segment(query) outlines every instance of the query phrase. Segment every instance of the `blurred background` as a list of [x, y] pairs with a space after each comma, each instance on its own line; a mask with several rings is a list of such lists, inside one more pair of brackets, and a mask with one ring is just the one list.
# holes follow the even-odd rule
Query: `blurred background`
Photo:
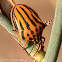
[[[0, 59], [26, 59], [26, 61], [20, 61], [23, 62], [33, 62], [33, 59], [27, 54], [25, 50], [23, 50], [23, 49], [13, 38], [7, 31], [0, 26]], [[45, 21], [52, 20], [54, 20], [55, 9], [56, 3], [57, 0], [15, 0], [13, 1], [17, 4], [21, 4], [19, 3], [24, 4], [25, 4], [31, 7], [36, 11], [43, 22], [45, 23]], [[44, 29], [42, 36], [46, 38], [46, 40], [44, 46], [45, 46], [44, 49], [46, 52], [47, 50], [48, 45], [51, 32], [52, 26], [53, 23], [52, 23]], [[57, 62], [62, 62], [62, 43], [61, 46], [58, 57]], [[52, 53], [52, 52], [51, 51], [51, 53]], [[6, 60], [6, 62], [7, 62], [7, 61]], [[14, 62], [14, 61], [13, 60], [13, 62]], [[18, 62], [18, 61], [17, 60], [17, 62]]]

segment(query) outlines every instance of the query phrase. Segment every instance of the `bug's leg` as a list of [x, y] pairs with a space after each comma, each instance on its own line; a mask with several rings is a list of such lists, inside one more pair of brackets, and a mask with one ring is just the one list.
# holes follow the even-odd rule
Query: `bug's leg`
[[[40, 36], [40, 40], [38, 45], [39, 45], [37, 53], [38, 52], [41, 50], [43, 50], [44, 46], [44, 43], [45, 39], [46, 38]], [[42, 37], [44, 40], [42, 43]]]
[[38, 52], [42, 50], [43, 50], [44, 46], [42, 43], [39, 43], [39, 47]]
[[[40, 50], [40, 44], [39, 41], [37, 43], [36, 38], [34, 38], [34, 41], [36, 44], [38, 48], [37, 53]], [[37, 40], [39, 40], [38, 38]], [[39, 38], [39, 37], [38, 37]]]
[[13, 31], [16, 31], [15, 27], [13, 25]]
[[12, 22], [13, 27], [13, 31], [17, 31], [16, 30], [14, 23]]
[[[44, 47], [45, 37], [40, 36], [41, 40], [41, 49], [42, 51]], [[42, 39], [43, 39], [43, 40], [42, 41]]]
[[38, 40], [40, 40], [39, 36], [37, 36], [38, 43], [37, 47], [38, 45], [38, 50], [37, 51], [38, 53], [41, 49], [41, 44], [39, 43], [42, 43]]
[[12, 23], [13, 27], [13, 31], [16, 31], [14, 24], [15, 23]]
[[35, 42], [33, 42], [34, 44], [35, 46]]
[[24, 49], [28, 41], [26, 40], [23, 46]]
[[43, 39], [42, 43], [43, 45], [45, 41], [45, 37], [40, 37]]
[[37, 36], [37, 39], [39, 43], [39, 36]]
[[39, 42], [38, 47], [37, 53], [38, 52], [41, 50], [41, 44]]
[[13, 27], [13, 31], [16, 31], [13, 21], [14, 20], [11, 20]]
[[34, 41], [37, 45], [38, 43], [38, 41], [37, 43], [36, 38], [34, 38]]
[[[41, 49], [42, 51], [44, 47], [45, 37], [42, 37], [41, 35]], [[42, 40], [43, 38], [43, 42]]]
[[13, 21], [12, 23], [13, 27], [13, 31], [16, 31]]
[[52, 20], [48, 20], [50, 21], [46, 21], [45, 26], [47, 26], [51, 24], [52, 22]]

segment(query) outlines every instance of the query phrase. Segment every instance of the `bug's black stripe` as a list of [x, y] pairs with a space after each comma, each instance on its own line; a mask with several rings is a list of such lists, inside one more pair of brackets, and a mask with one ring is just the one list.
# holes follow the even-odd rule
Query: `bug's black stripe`
[[40, 36], [41, 43], [42, 43], [42, 39], [41, 38], [43, 37]]
[[35, 37], [35, 35], [32, 36]]
[[14, 8], [13, 9], [12, 13], [12, 17], [13, 19]]
[[[17, 31], [18, 29], [17, 25], [15, 21], [15, 17], [14, 16], [13, 22], [16, 29]], [[12, 13], [12, 17], [13, 19], [14, 11], [14, 7]]]
[[29, 34], [26, 35], [29, 36]]
[[15, 17], [17, 21], [18, 21], [16, 16], [14, 12], [13, 14]]
[[42, 31], [40, 31], [40, 34], [42, 34]]
[[17, 11], [24, 21], [26, 25], [28, 30], [30, 30], [29, 24], [27, 23], [23, 16], [18, 10], [16, 7], [16, 9]]
[[25, 39], [24, 35], [24, 31], [22, 31], [22, 38]]
[[17, 31], [18, 29], [18, 28], [16, 24], [15, 27]]
[[14, 25], [16, 29], [17, 31], [18, 29], [16, 22], [13, 20]]
[[21, 7], [20, 7], [24, 12], [27, 16], [33, 25], [36, 27], [36, 25], [31, 19], [25, 10]]
[[37, 43], [36, 38], [34, 38], [34, 40], [36, 43], [37, 45], [38, 41]]
[[39, 36], [37, 36], [37, 39], [39, 43]]
[[40, 22], [31, 14], [33, 18], [34, 18], [36, 22], [41, 24], [42, 26], [43, 24], [43, 28], [45, 28], [45, 24]]
[[[31, 11], [33, 11], [33, 13], [41, 20], [36, 12], [32, 9], [31, 8], [25, 5], [22, 5], [25, 6], [29, 11], [31, 10]], [[30, 9], [30, 10], [29, 9]]]
[[31, 36], [29, 39], [30, 40], [32, 40]]
[[31, 34], [35, 34], [34, 33], [31, 29]]
[[38, 31], [37, 27], [36, 29], [36, 33]]
[[19, 22], [22, 30], [24, 30], [23, 26], [22, 25], [20, 20]]
[[13, 10], [12, 12], [12, 19], [13, 17]]
[[[15, 15], [16, 21], [18, 21], [16, 15], [15, 14], [15, 10], [13, 13], [14, 17]], [[14, 8], [15, 8], [15, 7], [14, 6]]]

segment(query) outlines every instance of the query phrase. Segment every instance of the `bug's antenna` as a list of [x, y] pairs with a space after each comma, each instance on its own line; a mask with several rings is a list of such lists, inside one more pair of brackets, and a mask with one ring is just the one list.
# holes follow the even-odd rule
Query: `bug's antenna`
[[47, 26], [51, 24], [52, 20], [48, 20], [50, 21], [46, 21], [45, 26]]
[[7, 0], [13, 5], [11, 6], [15, 6], [15, 4], [13, 0]]

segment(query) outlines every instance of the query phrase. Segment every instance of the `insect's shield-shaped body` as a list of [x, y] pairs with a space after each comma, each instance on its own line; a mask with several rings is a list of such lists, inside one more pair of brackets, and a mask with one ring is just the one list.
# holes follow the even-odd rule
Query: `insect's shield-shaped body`
[[30, 7], [26, 5], [22, 4], [19, 4], [15, 6], [11, 9], [11, 21], [13, 26], [13, 30], [18, 32], [19, 35], [22, 40], [26, 40], [26, 42], [24, 46], [25, 46], [28, 41], [32, 41], [37, 44], [37, 42], [38, 44], [41, 39], [42, 33], [42, 32], [45, 27], [45, 25], [41, 20], [36, 12]]

